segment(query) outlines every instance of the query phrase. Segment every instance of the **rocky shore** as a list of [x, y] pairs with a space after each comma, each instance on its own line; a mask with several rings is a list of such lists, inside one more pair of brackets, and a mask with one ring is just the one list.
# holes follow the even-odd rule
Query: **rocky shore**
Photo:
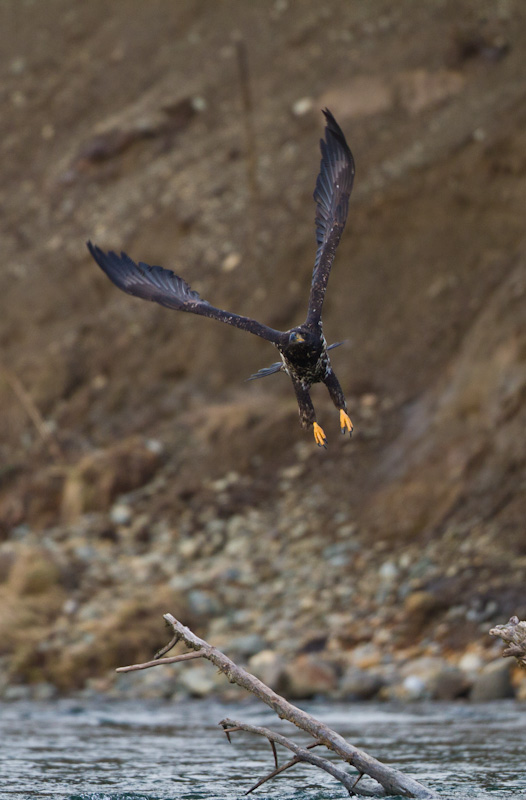
[[[485, 700], [516, 696], [526, 700], [524, 675], [500, 654], [502, 647], [487, 635], [497, 613], [494, 603], [481, 604], [477, 595], [460, 594], [465, 569], [470, 569], [470, 559], [450, 573], [451, 586], [447, 595], [441, 577], [448, 569], [442, 547], [406, 545], [398, 552], [365, 543], [356, 523], [342, 510], [330, 512], [325, 496], [312, 485], [305, 492], [305, 479], [316, 466], [317, 453], [302, 444], [297, 450], [297, 463], [278, 472], [271, 502], [264, 496], [254, 504], [250, 490], [253, 479], [232, 471], [205, 484], [191, 496], [175, 501], [169, 518], [151, 508], [165, 509], [174, 481], [173, 467], [159, 442], [135, 438], [108, 451], [91, 454], [66, 473], [52, 469], [54, 482], [63, 484], [55, 511], [69, 521], [35, 533], [28, 524], [16, 525], [0, 548], [2, 618], [0, 628], [4, 651], [0, 696], [4, 699], [53, 696], [58, 692], [106, 692], [113, 696], [203, 696], [233, 692], [207, 664], [167, 666], [139, 675], [115, 675], [115, 667], [150, 658], [167, 636], [161, 616], [168, 610], [276, 690], [296, 700], [317, 695], [348, 699], [414, 700], [467, 698]], [[127, 484], [131, 491], [115, 496], [116, 488]], [[90, 508], [108, 502], [106, 511]]]
[[[78, 2], [30, 3], [8, 0], [0, 11], [0, 95], [10, 111], [1, 117], [0, 238], [4, 267], [0, 272], [0, 698], [51, 697], [57, 693], [102, 692], [117, 696], [167, 696], [231, 691], [203, 664], [190, 664], [117, 677], [115, 667], [149, 659], [167, 638], [161, 615], [168, 611], [289, 697], [381, 698], [387, 700], [526, 697], [524, 675], [499, 656], [502, 648], [487, 632], [513, 614], [526, 619], [526, 461], [523, 448], [526, 423], [525, 73], [526, 20], [521, 2], [358, 2], [182, 3], [130, 4], [127, 0]], [[243, 379], [276, 358], [271, 348], [237, 330], [127, 297], [112, 286], [88, 257], [85, 240], [176, 270], [210, 302], [284, 330], [303, 320], [315, 249], [313, 197], [324, 106], [329, 106], [349, 139], [358, 166], [349, 219], [331, 276], [323, 315], [328, 341], [346, 341], [333, 355], [356, 431], [350, 442], [339, 435], [337, 416], [322, 386], [313, 398], [330, 446], [324, 452], [300, 429], [291, 385], [282, 374], [246, 385]], [[242, 85], [251, 89], [257, 181], [252, 181]], [[250, 74], [240, 66], [239, 41], [245, 42]]]

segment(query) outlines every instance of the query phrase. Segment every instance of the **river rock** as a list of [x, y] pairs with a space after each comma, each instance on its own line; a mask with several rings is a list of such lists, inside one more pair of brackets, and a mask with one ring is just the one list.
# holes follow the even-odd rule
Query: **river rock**
[[255, 633], [250, 633], [232, 638], [229, 643], [228, 650], [233, 654], [234, 658], [238, 657], [247, 658], [253, 656], [260, 651], [264, 651], [266, 643], [262, 637]]
[[5, 688], [2, 694], [2, 700], [11, 702], [22, 701], [30, 699], [32, 693], [31, 686], [27, 685], [13, 684]]
[[475, 680], [470, 695], [470, 699], [475, 702], [482, 702], [514, 697], [514, 690], [511, 681], [511, 662], [499, 658], [485, 665]]
[[430, 592], [421, 590], [411, 592], [406, 598], [404, 604], [404, 609], [406, 621], [404, 627], [404, 632], [409, 641], [413, 641], [420, 635], [422, 631], [444, 606], [444, 602], [436, 595]]
[[516, 674], [518, 670], [518, 680], [513, 682], [516, 687], [516, 692], [515, 694], [516, 700], [522, 703], [526, 702], [526, 683], [525, 674], [523, 669], [519, 667], [514, 670]]
[[57, 697], [58, 693], [58, 688], [50, 682], [42, 681], [35, 685], [32, 689], [32, 699], [38, 702], [47, 702]]
[[381, 677], [377, 673], [350, 666], [344, 674], [341, 680], [339, 688], [339, 693], [342, 698], [352, 700], [363, 700], [372, 698], [378, 693], [384, 682]]
[[287, 696], [296, 699], [303, 699], [310, 698], [316, 695], [334, 691], [337, 687], [337, 678], [335, 669], [329, 664], [318, 657], [307, 654], [301, 654], [286, 667]]
[[282, 657], [271, 649], [265, 649], [256, 654], [251, 657], [248, 663], [249, 671], [272, 689], [276, 691], [282, 691], [286, 674], [284, 661]]
[[423, 699], [450, 700], [466, 694], [469, 688], [469, 682], [462, 670], [441, 658], [424, 656], [405, 665], [401, 670], [402, 682], [390, 688], [388, 695], [390, 699], [397, 699], [418, 700]]
[[120, 526], [122, 525], [126, 526], [131, 523], [133, 516], [133, 509], [127, 503], [115, 503], [110, 510], [110, 518], [113, 523]]
[[211, 693], [216, 687], [216, 683], [214, 680], [214, 672], [209, 665], [199, 665], [193, 666], [186, 663], [181, 671], [178, 683], [180, 687], [193, 697], [205, 697]]
[[138, 437], [132, 437], [104, 450], [98, 450], [84, 456], [71, 470], [64, 484], [62, 500], [62, 514], [64, 522], [71, 523], [78, 519], [81, 514], [89, 511], [108, 510], [113, 502], [119, 495], [133, 490], [147, 483], [152, 477], [162, 462], [158, 451]]
[[355, 647], [350, 656], [350, 659], [353, 665], [362, 669], [381, 664], [383, 656], [381, 649], [371, 642], [366, 642]]
[[191, 589], [187, 595], [187, 601], [190, 612], [198, 618], [205, 617], [209, 617], [218, 614], [221, 609], [221, 607], [215, 595], [208, 591], [197, 589]]
[[483, 666], [483, 662], [481, 657], [478, 653], [472, 652], [468, 652], [462, 655], [458, 663], [459, 668], [473, 680], [482, 668]]

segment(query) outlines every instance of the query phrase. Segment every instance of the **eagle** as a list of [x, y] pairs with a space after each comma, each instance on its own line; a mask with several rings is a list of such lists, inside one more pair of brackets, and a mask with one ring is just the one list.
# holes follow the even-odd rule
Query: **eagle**
[[272, 343], [280, 352], [280, 361], [258, 371], [248, 379], [260, 378], [282, 371], [290, 376], [297, 399], [301, 426], [305, 429], [312, 429], [316, 445], [326, 447], [327, 439], [322, 427], [318, 424], [310, 393], [312, 384], [320, 382], [324, 383], [334, 404], [339, 411], [340, 432], [352, 435], [353, 425], [347, 413], [346, 401], [341, 387], [331, 365], [328, 351], [342, 343], [337, 343], [327, 346], [322, 327], [322, 309], [330, 272], [346, 221], [355, 171], [354, 159], [341, 129], [330, 111], [326, 108], [323, 112], [325, 119], [324, 139], [320, 139], [321, 163], [313, 197], [316, 203], [315, 221], [317, 248], [305, 322], [284, 332], [269, 327], [253, 319], [216, 308], [206, 301], [181, 278], [171, 270], [141, 262], [136, 263], [125, 253], [105, 252], [88, 240], [87, 246], [92, 257], [115, 285], [126, 293], [155, 302], [168, 308], [192, 313], [211, 318], [247, 331]]

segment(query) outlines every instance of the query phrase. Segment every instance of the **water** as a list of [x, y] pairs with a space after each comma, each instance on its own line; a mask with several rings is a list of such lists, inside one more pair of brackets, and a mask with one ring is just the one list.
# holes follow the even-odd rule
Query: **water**
[[[225, 716], [272, 728], [306, 744], [309, 738], [279, 720], [266, 708], [252, 704], [223, 704], [205, 701], [186, 701], [182, 703], [111, 702], [87, 704], [65, 701], [51, 704], [17, 703], [0, 705], [0, 796], [1, 800], [44, 798], [66, 800], [238, 800], [257, 779], [273, 768], [271, 750], [265, 741], [245, 733], [234, 734], [231, 746], [216, 724]], [[526, 797], [526, 708], [508, 703], [477, 705], [446, 704], [411, 706], [402, 709], [386, 705], [326, 704], [304, 704], [305, 708], [344, 735], [349, 741], [438, 791], [445, 800], [502, 800]], [[259, 789], [254, 796], [274, 800], [329, 800], [348, 797], [345, 789], [326, 774], [308, 765], [299, 765]], [[283, 762], [288, 756], [280, 753]]]

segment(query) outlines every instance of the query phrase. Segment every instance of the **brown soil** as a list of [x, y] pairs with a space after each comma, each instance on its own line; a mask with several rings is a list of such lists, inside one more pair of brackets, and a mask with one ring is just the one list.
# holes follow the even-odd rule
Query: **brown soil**
[[[0, 591], [12, 628], [4, 618], [1, 651], [13, 681], [52, 680], [65, 689], [85, 682], [87, 671], [68, 647], [93, 648], [94, 625], [81, 627], [87, 604], [98, 602], [116, 660], [152, 655], [151, 635], [128, 647], [115, 643], [121, 616], [153, 588], [151, 625], [164, 635], [157, 612], [172, 585], [175, 612], [186, 607], [185, 593], [190, 585], [207, 594], [215, 612], [198, 605], [185, 611], [203, 633], [228, 641], [229, 634], [266, 633], [266, 645], [300, 650], [309, 636], [322, 633], [327, 648], [345, 650], [369, 638], [390, 652], [438, 643], [444, 652], [463, 651], [472, 641], [491, 646], [483, 631], [526, 610], [526, 457], [526, 254], [524, 224], [526, 201], [526, 16], [522, 2], [340, 2], [264, 3], [151, 0], [7, 2], [0, 7], [0, 86], [1, 208], [0, 336], [3, 372], [0, 381]], [[324, 314], [326, 338], [347, 341], [332, 357], [357, 431], [351, 442], [339, 436], [337, 416], [323, 387], [312, 391], [319, 419], [330, 440], [325, 453], [300, 429], [291, 384], [282, 374], [248, 385], [243, 379], [277, 357], [268, 345], [242, 332], [125, 296], [109, 283], [87, 254], [85, 240], [176, 270], [211, 303], [285, 329], [303, 320], [314, 253], [312, 193], [319, 163], [320, 108], [328, 105], [345, 131], [358, 166], [349, 219], [333, 268]], [[250, 189], [236, 40], [246, 43], [254, 108], [258, 193]], [[45, 422], [44, 438], [23, 404], [29, 400]], [[119, 518], [114, 502], [132, 508], [131, 520]], [[113, 661], [92, 656], [94, 675]], [[241, 576], [226, 574], [229, 560]]]

